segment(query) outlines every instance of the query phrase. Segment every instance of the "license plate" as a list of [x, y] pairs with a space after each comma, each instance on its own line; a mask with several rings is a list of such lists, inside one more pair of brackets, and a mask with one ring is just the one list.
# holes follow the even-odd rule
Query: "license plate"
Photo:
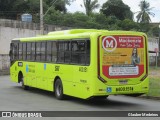
[[119, 84], [124, 84], [122, 85], [128, 84], [128, 80], [119, 80]]
[[125, 91], [133, 91], [135, 89], [132, 87], [120, 87], [116, 88], [117, 93], [118, 92]]

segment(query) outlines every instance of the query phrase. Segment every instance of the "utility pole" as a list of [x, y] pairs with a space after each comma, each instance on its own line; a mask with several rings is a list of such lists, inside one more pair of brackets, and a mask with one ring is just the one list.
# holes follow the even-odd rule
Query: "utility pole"
[[44, 30], [43, 19], [43, 0], [40, 0], [40, 34], [43, 35], [44, 34]]
[[48, 13], [51, 8], [57, 1], [57, 0], [54, 1], [54, 0], [50, 3], [52, 3], [51, 7], [47, 10], [45, 14], [43, 14], [43, 0], [40, 0], [40, 34], [43, 35], [44, 33], [44, 23], [43, 19], [46, 14]]

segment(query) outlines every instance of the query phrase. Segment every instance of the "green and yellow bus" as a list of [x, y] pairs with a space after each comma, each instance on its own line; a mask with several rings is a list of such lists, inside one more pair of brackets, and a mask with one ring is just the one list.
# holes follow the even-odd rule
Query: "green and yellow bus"
[[51, 32], [46, 35], [34, 37], [14, 39], [10, 45], [10, 57], [11, 65], [10, 70], [11, 80], [15, 82], [20, 83], [24, 89], [29, 89], [27, 88], [32, 87], [54, 92], [57, 99], [63, 99], [65, 95], [70, 96], [86, 99], [94, 97], [100, 97], [104, 98], [110, 95], [120, 94], [127, 95], [139, 95], [147, 93], [149, 89], [148, 68], [148, 55], [147, 36], [143, 33], [139, 32], [127, 31], [110, 31], [106, 30], [86, 29], [71, 29], [73, 30], [68, 30]]

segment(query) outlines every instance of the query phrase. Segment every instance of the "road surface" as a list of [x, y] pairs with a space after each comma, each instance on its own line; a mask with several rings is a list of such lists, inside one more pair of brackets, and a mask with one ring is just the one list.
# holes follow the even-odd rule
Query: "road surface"
[[[33, 88], [32, 88], [28, 91], [22, 89], [20, 85], [21, 84], [11, 82], [9, 76], [0, 76], [0, 111], [160, 111], [160, 100], [154, 100], [148, 99], [138, 98], [123, 96], [117, 95], [119, 96], [109, 96], [107, 100], [99, 101], [88, 101], [70, 97], [69, 99], [60, 101], [55, 98], [53, 93]], [[111, 120], [114, 119], [120, 119], [122, 118], [117, 117], [115, 118], [111, 117]], [[103, 119], [108, 120], [105, 118], [101, 117], [97, 119]], [[127, 117], [122, 119], [123, 120], [128, 120], [128, 118]], [[150, 120], [149, 116], [148, 118], [144, 120]], [[96, 118], [92, 118], [91, 120], [96, 120]], [[66, 118], [64, 119], [70, 120], [70, 118]], [[75, 119], [82, 119], [79, 117]], [[139, 119], [144, 119], [140, 117], [139, 117]], [[157, 120], [157, 117], [153, 119]], [[60, 119], [59, 117], [55, 119]]]

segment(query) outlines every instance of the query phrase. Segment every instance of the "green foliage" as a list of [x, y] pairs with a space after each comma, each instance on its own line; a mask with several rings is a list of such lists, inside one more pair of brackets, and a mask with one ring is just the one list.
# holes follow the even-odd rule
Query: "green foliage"
[[0, 0], [0, 16], [1, 18], [5, 18], [6, 15], [8, 18], [12, 18], [14, 15], [16, 18], [15, 13], [17, 11], [12, 11], [13, 7], [12, 9], [13, 6], [12, 6], [14, 2], [14, 0]]
[[159, 76], [160, 78], [159, 71], [160, 73], [160, 68], [155, 68], [157, 69], [153, 68], [150, 68], [149, 81], [149, 89], [150, 87], [149, 91], [148, 96], [158, 97], [159, 96], [160, 98], [160, 88], [159, 90], [160, 86], [160, 81]]
[[[67, 11], [66, 5], [70, 5], [70, 2], [76, 1], [74, 0], [57, 0], [55, 3], [55, 10], [58, 10], [64, 13], [68, 12]], [[53, 1], [54, 0], [52, 0], [52, 1]], [[51, 3], [51, 2], [50, 1], [50, 3]]]
[[149, 23], [141, 23], [139, 24], [140, 28], [140, 32], [141, 31], [146, 33], [149, 32], [150, 28], [150, 27]]
[[159, 33], [160, 31], [158, 26], [154, 27], [151, 27], [151, 28], [148, 33], [150, 35], [148, 36], [155, 37], [159, 37]]
[[119, 25], [122, 29], [123, 27], [123, 30], [138, 30], [139, 28], [138, 24], [133, 21], [129, 19], [125, 19], [119, 23]]
[[90, 0], [83, 0], [84, 6], [86, 11], [86, 15], [89, 15], [87, 16], [91, 15], [94, 9], [99, 8], [100, 4], [98, 4], [98, 0], [92, 0], [94, 1]]
[[142, 11], [138, 11], [138, 15], [136, 16], [137, 20], [137, 22], [144, 23], [149, 23], [151, 21], [150, 16], [151, 15], [152, 16], [156, 15], [154, 13], [150, 12], [153, 8], [150, 8], [150, 4], [144, 0], [142, 0], [139, 5], [139, 6], [141, 10]]
[[159, 31], [160, 33], [159, 27], [156, 27], [152, 28], [153, 37], [154, 36], [159, 37], [159, 33], [160, 35]]
[[129, 19], [126, 19], [122, 21], [118, 19], [114, 16], [111, 16], [107, 17], [102, 13], [93, 13], [89, 16], [88, 16], [83, 13], [78, 12], [74, 13], [68, 13], [64, 14], [59, 11], [53, 10], [45, 17], [45, 23], [50, 24], [60, 25], [65, 26], [76, 28], [91, 28], [100, 29], [117, 30], [138, 30], [139, 28], [138, 24]]
[[[35, 18], [34, 22], [39, 22], [37, 21], [36, 21], [39, 16], [40, 8], [40, 0], [0, 0], [0, 16], [1, 18], [14, 19], [20, 18], [20, 14], [21, 15], [24, 13], [29, 13], [33, 15], [33, 18]], [[57, 0], [54, 4], [54, 6], [53, 3], [55, 1], [51, 0], [43, 0], [43, 4], [44, 14], [48, 9], [48, 8], [52, 6], [57, 10], [62, 12], [65, 13], [66, 13], [67, 9], [66, 10], [66, 5], [70, 5], [71, 1], [72, 2], [76, 0]]]
[[122, 0], [108, 0], [107, 2], [103, 4], [102, 9], [100, 11], [108, 17], [109, 16], [115, 16], [117, 19], [122, 20], [127, 19], [125, 18], [129, 19], [133, 19], [133, 13], [131, 11], [129, 6], [125, 4], [124, 4]]

